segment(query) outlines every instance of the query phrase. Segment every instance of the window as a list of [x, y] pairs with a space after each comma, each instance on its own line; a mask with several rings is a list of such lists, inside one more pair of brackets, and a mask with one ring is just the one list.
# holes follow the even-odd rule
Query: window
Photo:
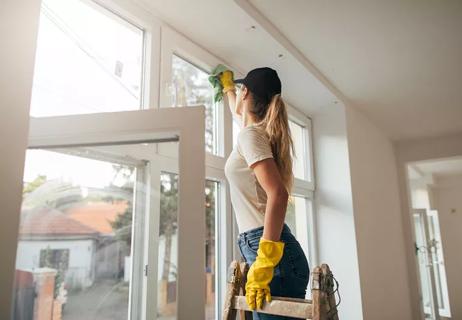
[[132, 110], [140, 109], [142, 105], [143, 30], [135, 26], [92, 1], [74, 0], [65, 1], [57, 0], [43, 0], [42, 3], [35, 64], [30, 114], [35, 117]]
[[[196, 319], [197, 307], [203, 305], [207, 319], [216, 319], [221, 310], [219, 305], [224, 291], [226, 278], [221, 279], [215, 275], [226, 274], [229, 256], [225, 254], [232, 243], [224, 228], [232, 220], [226, 209], [226, 189], [220, 187], [225, 178], [219, 163], [225, 154], [222, 106], [212, 104], [212, 89], [208, 81], [208, 71], [219, 62], [195, 45], [188, 44], [191, 54], [186, 50], [173, 50], [168, 61], [159, 57], [161, 22], [137, 4], [119, 3], [113, 7], [106, 1], [106, 8], [91, 0], [68, 0], [64, 6], [59, 0], [43, 0], [36, 55], [31, 106], [31, 129], [24, 187], [24, 207], [35, 212], [34, 218], [42, 223], [28, 224], [28, 219], [21, 219], [21, 236], [18, 242], [17, 272], [31, 272], [28, 268], [56, 270], [49, 278], [54, 280], [56, 299], [63, 302], [63, 317], [92, 318], [97, 310], [102, 317], [130, 319], [175, 317], [193, 309], [192, 317]], [[161, 101], [165, 92], [159, 80], [161, 70], [170, 69], [168, 80], [185, 84], [185, 104], [175, 99], [175, 107], [200, 104], [206, 107], [206, 121], [207, 179], [205, 193], [206, 210], [201, 214], [196, 200], [189, 199], [198, 189], [203, 159], [189, 147], [198, 141], [198, 129], [189, 124], [198, 117], [197, 110], [186, 110], [180, 115], [176, 112], [137, 111], [147, 107], [171, 106]], [[203, 278], [189, 277], [176, 282], [183, 269], [205, 277], [207, 291], [195, 297], [186, 296], [184, 288], [194, 288]], [[182, 159], [191, 159], [195, 169], [180, 175], [179, 168], [184, 168], [184, 162], [179, 160], [178, 145], [183, 146]], [[205, 266], [186, 254], [190, 250], [198, 251], [198, 243], [205, 252]], [[200, 244], [197, 229], [186, 227], [203, 218], [205, 234], [200, 229]], [[60, 222], [72, 228], [73, 238], [61, 239], [67, 231]], [[93, 287], [101, 289], [89, 299], [91, 291], [80, 290]], [[180, 185], [188, 197], [179, 197]], [[179, 136], [185, 140], [183, 144], [177, 142]], [[77, 248], [68, 242], [78, 242]]]
[[[42, 280], [30, 284], [37, 294], [35, 301], [36, 307], [47, 309], [51, 300], [63, 313], [64, 318], [77, 318], [88, 319], [95, 316], [95, 311], [101, 318], [113, 318], [115, 312], [127, 318], [129, 307], [129, 288], [131, 284], [132, 246], [132, 228], [135, 188], [136, 167], [111, 161], [94, 160], [96, 153], [84, 152], [79, 155], [79, 149], [67, 148], [59, 152], [41, 149], [27, 151], [22, 204], [16, 264], [17, 274]], [[17, 301], [21, 309], [28, 309], [28, 299]], [[21, 286], [17, 290], [24, 290]]]
[[217, 137], [217, 110], [218, 106], [213, 101], [213, 91], [208, 79], [209, 74], [189, 62], [174, 54], [172, 56], [172, 83], [170, 88], [171, 104], [174, 107], [201, 105], [205, 105], [205, 133], [206, 151], [213, 154], [218, 154]]
[[173, 317], [177, 314], [176, 305], [177, 273], [178, 230], [178, 175], [174, 173], [162, 172], [161, 176], [160, 197], [159, 245], [159, 254], [158, 277], [159, 284], [158, 289], [158, 319], [165, 317]]
[[289, 127], [291, 131], [291, 135], [294, 143], [295, 152], [295, 156], [293, 156], [293, 171], [296, 178], [309, 181], [311, 179], [310, 174], [310, 164], [311, 160], [306, 151], [310, 149], [306, 137], [306, 133], [307, 129], [301, 125], [298, 124], [293, 121], [289, 120]]
[[206, 242], [205, 246], [206, 254], [206, 320], [212, 320], [216, 319], [217, 312], [216, 308], [218, 304], [217, 301], [218, 296], [216, 288], [218, 287], [217, 281], [222, 281], [216, 278], [217, 272], [217, 255], [218, 251], [216, 235], [218, 215], [220, 207], [217, 201], [219, 200], [220, 184], [218, 181], [206, 180], [205, 200], [206, 202]]
[[288, 204], [285, 221], [288, 225], [292, 232], [297, 238], [301, 244], [308, 258], [309, 258], [310, 251], [313, 246], [312, 240], [310, 236], [312, 232], [312, 200], [304, 197], [298, 196], [294, 196], [294, 202]]
[[[158, 308], [161, 318], [174, 316], [176, 299], [177, 239], [178, 235], [177, 230], [177, 208], [178, 186], [178, 174], [163, 172], [161, 178], [161, 209], [159, 237], [159, 269], [158, 271], [160, 284], [158, 288], [165, 288], [165, 290], [160, 289], [159, 293]], [[216, 223], [219, 207], [217, 203], [219, 188], [219, 182], [206, 179], [205, 199], [206, 233], [205, 237], [206, 241], [204, 245], [206, 261], [205, 263], [206, 283], [205, 302], [206, 300], [206, 319], [211, 320], [216, 318], [216, 312], [217, 298], [216, 289], [217, 285], [216, 272], [217, 259], [216, 255], [217, 251], [216, 242]]]
[[[287, 208], [285, 221], [301, 245], [309, 262], [310, 272], [312, 272], [315, 266], [316, 256], [315, 258], [314, 227], [313, 209], [312, 199], [299, 196], [294, 196], [294, 203], [289, 203]], [[308, 288], [306, 297], [311, 299], [311, 293], [310, 288]]]
[[[18, 249], [17, 272], [32, 267], [45, 267], [55, 270], [56, 293], [66, 305], [65, 312], [86, 318], [91, 317], [79, 312], [79, 298], [88, 298], [85, 291], [78, 291], [104, 278], [110, 282], [121, 290], [105, 291], [85, 306], [89, 313], [96, 305], [103, 314], [128, 315], [128, 319], [175, 317], [179, 311], [191, 309], [192, 302], [205, 302], [206, 319], [220, 318], [226, 285], [226, 273], [233, 245], [231, 204], [227, 202], [223, 171], [224, 155], [231, 151], [229, 132], [225, 132], [223, 104], [213, 104], [213, 91], [208, 81], [208, 71], [222, 61], [166, 27], [162, 27], [162, 48], [158, 50], [161, 29], [150, 14], [135, 5], [129, 7], [130, 21], [90, 0], [68, 0], [64, 6], [59, 0], [43, 0], [36, 55], [30, 115], [34, 118], [30, 144], [34, 149], [29, 150], [24, 181], [24, 200]], [[182, 185], [178, 170], [178, 148], [173, 135], [146, 110], [142, 112], [122, 112], [150, 107], [180, 107], [205, 105], [205, 141], [207, 178], [205, 192], [205, 270], [186, 254], [179, 254], [191, 248], [197, 249], [197, 235], [180, 237], [179, 218], [182, 211], [184, 219], [202, 219], [198, 209], [184, 214], [184, 208], [194, 207], [195, 203], [186, 197], [179, 197], [177, 185]], [[297, 147], [306, 159], [296, 165], [298, 179], [294, 193], [299, 201], [290, 211], [296, 226], [309, 215], [313, 188], [305, 183], [310, 176], [300, 174], [310, 162], [306, 137], [298, 138], [309, 128], [303, 121], [297, 129]], [[176, 290], [182, 285], [197, 284], [197, 280], [183, 279], [183, 283], [177, 283], [177, 274], [185, 269], [192, 270], [199, 276], [205, 273], [206, 287], [205, 296], [191, 297], [191, 304], [177, 303], [176, 298], [186, 302], [184, 290]], [[80, 232], [75, 238], [51, 242], [62, 237], [60, 221]], [[163, 114], [172, 127], [188, 127], [186, 118]], [[39, 211], [40, 223], [27, 226], [27, 212], [39, 210], [44, 206], [47, 210]], [[200, 189], [190, 187], [200, 180], [197, 172], [194, 181], [183, 185], [190, 195]], [[161, 131], [156, 141], [169, 141], [160, 143], [143, 140], [147, 131], [151, 134]], [[183, 157], [194, 159], [198, 156], [185, 147]], [[65, 241], [80, 241], [77, 251]], [[82, 256], [81, 265], [74, 265], [75, 254]], [[188, 263], [178, 265], [178, 255]], [[157, 50], [160, 59], [144, 60], [156, 55]], [[114, 150], [125, 150], [112, 157]], [[144, 92], [150, 90], [149, 103]], [[47, 118], [64, 114], [65, 118]], [[138, 240], [144, 247], [135, 246]], [[153, 263], [148, 269], [147, 259]], [[27, 253], [31, 246], [34, 254]], [[297, 236], [304, 233], [297, 229]], [[93, 114], [84, 117], [78, 114]], [[185, 239], [192, 243], [185, 245]]]

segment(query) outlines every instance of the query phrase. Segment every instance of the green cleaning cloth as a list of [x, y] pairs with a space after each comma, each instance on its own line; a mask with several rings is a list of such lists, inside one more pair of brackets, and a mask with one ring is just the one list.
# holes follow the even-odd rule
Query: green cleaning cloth
[[223, 98], [223, 87], [220, 81], [219, 76], [221, 73], [227, 70], [231, 70], [225, 66], [221, 64], [218, 64], [212, 71], [208, 78], [208, 79], [212, 86], [214, 90], [214, 102], [220, 102]]

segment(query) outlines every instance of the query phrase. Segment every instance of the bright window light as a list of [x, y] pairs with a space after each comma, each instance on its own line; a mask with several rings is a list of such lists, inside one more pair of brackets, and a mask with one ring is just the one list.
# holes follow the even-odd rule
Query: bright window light
[[218, 154], [217, 129], [217, 108], [221, 105], [213, 103], [213, 90], [208, 80], [209, 74], [187, 61], [176, 55], [172, 55], [172, 100], [171, 102], [173, 107], [179, 107], [201, 105], [205, 105], [205, 139], [206, 151], [214, 154]]
[[142, 100], [143, 31], [128, 22], [91, 1], [71, 0], [64, 1], [56, 0], [43, 0], [42, 4], [37, 44], [30, 115], [36, 117], [134, 110], [141, 108]]

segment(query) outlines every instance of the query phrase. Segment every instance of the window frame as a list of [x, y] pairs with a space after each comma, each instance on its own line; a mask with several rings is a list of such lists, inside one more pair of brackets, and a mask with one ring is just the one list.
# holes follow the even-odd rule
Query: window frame
[[[167, 94], [167, 83], [172, 77], [171, 67], [173, 53], [205, 71], [211, 70], [218, 64], [223, 62], [217, 57], [161, 21], [157, 19], [154, 15], [137, 4], [124, 0], [82, 0], [101, 6], [143, 30], [143, 47], [142, 82], [143, 86], [141, 95], [142, 105], [140, 110], [116, 112], [121, 115], [127, 112], [140, 113], [144, 110], [155, 109], [159, 111], [164, 108], [170, 107]], [[228, 188], [224, 171], [225, 162], [233, 147], [232, 128], [232, 116], [226, 99], [223, 100], [222, 108], [218, 109], [216, 126], [218, 155], [205, 153], [205, 179], [219, 182], [217, 197], [217, 209], [220, 213], [217, 218], [215, 231], [218, 236], [215, 244], [216, 252], [223, 252], [221, 256], [217, 256], [215, 290], [217, 295], [216, 318], [220, 318], [226, 291], [226, 276], [229, 263], [240, 256], [236, 243], [238, 231], [233, 212]], [[295, 108], [286, 103], [290, 120], [306, 128], [305, 133], [306, 156], [310, 158], [309, 167], [305, 169], [310, 173], [311, 181], [295, 178], [293, 194], [310, 200], [306, 207], [311, 204], [311, 214], [306, 218], [313, 230], [307, 231], [311, 264], [317, 263], [317, 258], [315, 236], [315, 214], [313, 205], [315, 188], [314, 169], [314, 160], [312, 146], [312, 132], [311, 119]], [[113, 116], [113, 113], [96, 113], [89, 115], [73, 115], [57, 117], [42, 117], [38, 122], [32, 121], [31, 126], [36, 128], [31, 131], [34, 145], [40, 145], [40, 140], [45, 148], [48, 144], [47, 139], [39, 140], [33, 135], [40, 123], [45, 123], [53, 118], [57, 119], [58, 128], [65, 129], [68, 121], [85, 117], [92, 119], [99, 119], [103, 122]], [[244, 75], [233, 67], [236, 78]], [[70, 137], [62, 137], [66, 145], [71, 141]], [[194, 298], [200, 301], [205, 301], [205, 296]], [[177, 299], [178, 311], [182, 299]], [[151, 308], [155, 308], [158, 304], [152, 304]], [[147, 296], [153, 298], [155, 293]], [[180, 112], [188, 113], [185, 109]], [[205, 207], [203, 211], [205, 217]]]
[[[131, 111], [38, 118], [31, 118], [30, 125], [28, 148], [35, 149], [46, 149], [79, 146], [106, 145], [157, 140], [164, 141], [178, 141], [179, 155], [177, 169], [181, 176], [179, 180], [179, 193], [186, 195], [179, 198], [178, 222], [179, 228], [178, 247], [178, 275], [177, 290], [177, 317], [182, 318], [192, 314], [194, 318], [204, 318], [206, 308], [201, 308], [200, 304], [205, 305], [205, 296], [193, 295], [196, 290], [205, 290], [205, 277], [201, 256], [205, 259], [205, 213], [205, 204], [203, 200], [205, 185], [201, 179], [205, 174], [205, 160], [204, 154], [196, 152], [197, 148], [205, 148], [205, 141], [201, 139], [204, 128], [203, 118], [205, 106], [195, 106], [182, 110], [155, 110]], [[139, 256], [148, 251], [148, 265], [152, 266], [146, 274], [132, 273], [132, 286], [139, 286], [129, 301], [129, 319], [155, 318], [157, 305], [147, 301], [157, 301], [157, 275], [158, 255], [157, 232], [133, 234], [133, 244], [137, 241], [141, 246], [136, 248]], [[155, 162], [149, 165], [145, 172], [137, 176], [137, 181], [150, 172], [152, 191], [159, 187], [161, 170], [176, 170], [171, 160], [158, 155]], [[160, 204], [158, 195], [150, 190], [141, 190], [141, 200], [145, 199], [150, 201], [147, 207], [148, 217], [159, 217]], [[139, 219], [135, 216], [133, 224], [134, 230], [143, 230], [143, 216]], [[147, 225], [153, 230], [158, 230], [158, 219], [148, 219]], [[189, 170], [189, 160], [195, 160], [195, 170]], [[197, 303], [184, 303], [191, 300], [192, 295]], [[186, 227], [194, 224], [196, 225], [194, 229]], [[137, 295], [139, 291], [144, 291], [142, 296]], [[190, 255], [191, 250], [197, 253]], [[197, 236], [202, 233], [204, 237]]]
[[304, 159], [309, 159], [308, 166], [304, 166], [306, 180], [294, 177], [294, 184], [292, 192], [292, 196], [301, 197], [305, 199], [306, 215], [307, 226], [306, 231], [303, 235], [297, 235], [297, 237], [302, 237], [308, 244], [308, 258], [311, 267], [319, 264], [316, 228], [316, 213], [314, 203], [316, 186], [315, 182], [314, 165], [313, 137], [312, 124], [312, 119], [294, 107], [290, 104], [286, 102], [286, 106], [289, 120], [303, 127], [304, 146], [303, 155]]
[[[232, 224], [234, 220], [227, 181], [224, 172], [224, 168], [227, 157], [232, 149], [232, 116], [225, 98], [220, 109], [218, 108], [215, 131], [217, 135], [218, 155], [205, 152], [206, 180], [213, 180], [218, 182], [217, 199], [217, 209], [218, 215], [215, 226], [215, 234], [220, 236], [215, 241], [215, 250], [222, 255], [216, 255], [216, 274], [215, 287], [216, 299], [215, 318], [218, 319], [222, 317], [223, 302], [226, 296], [226, 277], [228, 266], [237, 255], [234, 238], [235, 228]], [[224, 64], [224, 62], [198, 45], [168, 26], [162, 25], [161, 30], [160, 77], [159, 108], [171, 108], [167, 90], [172, 78], [172, 56], [175, 55], [185, 60], [200, 69], [208, 73], [218, 64]]]
[[143, 53], [142, 74], [142, 89], [141, 97], [142, 101], [140, 109], [135, 111], [150, 109], [157, 109], [159, 106], [159, 92], [161, 48], [161, 28], [163, 23], [148, 10], [138, 4], [124, 0], [80, 0], [93, 5], [99, 5], [109, 11], [130, 23], [143, 30]]
[[[160, 108], [170, 107], [170, 99], [168, 95], [169, 86], [172, 78], [172, 55], [175, 55], [186, 61], [207, 73], [210, 73], [216, 65], [225, 63], [209, 52], [193, 42], [189, 39], [167, 26], [162, 26], [161, 31], [161, 50], [160, 83], [159, 104]], [[225, 103], [222, 103], [221, 107], [217, 109], [215, 134], [217, 134], [216, 140], [217, 148], [217, 155], [207, 152], [207, 161], [212, 165], [218, 168], [225, 164], [223, 160], [228, 153], [229, 143], [227, 140], [227, 128], [225, 128], [229, 115], [224, 111], [226, 107]]]

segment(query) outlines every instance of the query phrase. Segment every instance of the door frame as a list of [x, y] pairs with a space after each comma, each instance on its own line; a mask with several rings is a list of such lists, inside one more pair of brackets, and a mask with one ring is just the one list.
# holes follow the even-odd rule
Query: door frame
[[[204, 139], [205, 127], [205, 105], [192, 107], [152, 109], [131, 111], [38, 118], [31, 118], [28, 148], [43, 148], [97, 145], [110, 145], [134, 142], [147, 142], [178, 141], [179, 196], [178, 209], [178, 239], [177, 310], [177, 319], [205, 319], [205, 294], [199, 294], [205, 292], [205, 252], [204, 248], [206, 227], [205, 216], [205, 143]], [[148, 269], [147, 278], [145, 313], [146, 319], [156, 319], [157, 299], [157, 236], [150, 232], [148, 243], [148, 264], [156, 267]], [[157, 219], [149, 219], [149, 226], [155, 229]], [[149, 208], [150, 216], [158, 212], [160, 208]], [[148, 198], [156, 197], [156, 194], [147, 194]]]

